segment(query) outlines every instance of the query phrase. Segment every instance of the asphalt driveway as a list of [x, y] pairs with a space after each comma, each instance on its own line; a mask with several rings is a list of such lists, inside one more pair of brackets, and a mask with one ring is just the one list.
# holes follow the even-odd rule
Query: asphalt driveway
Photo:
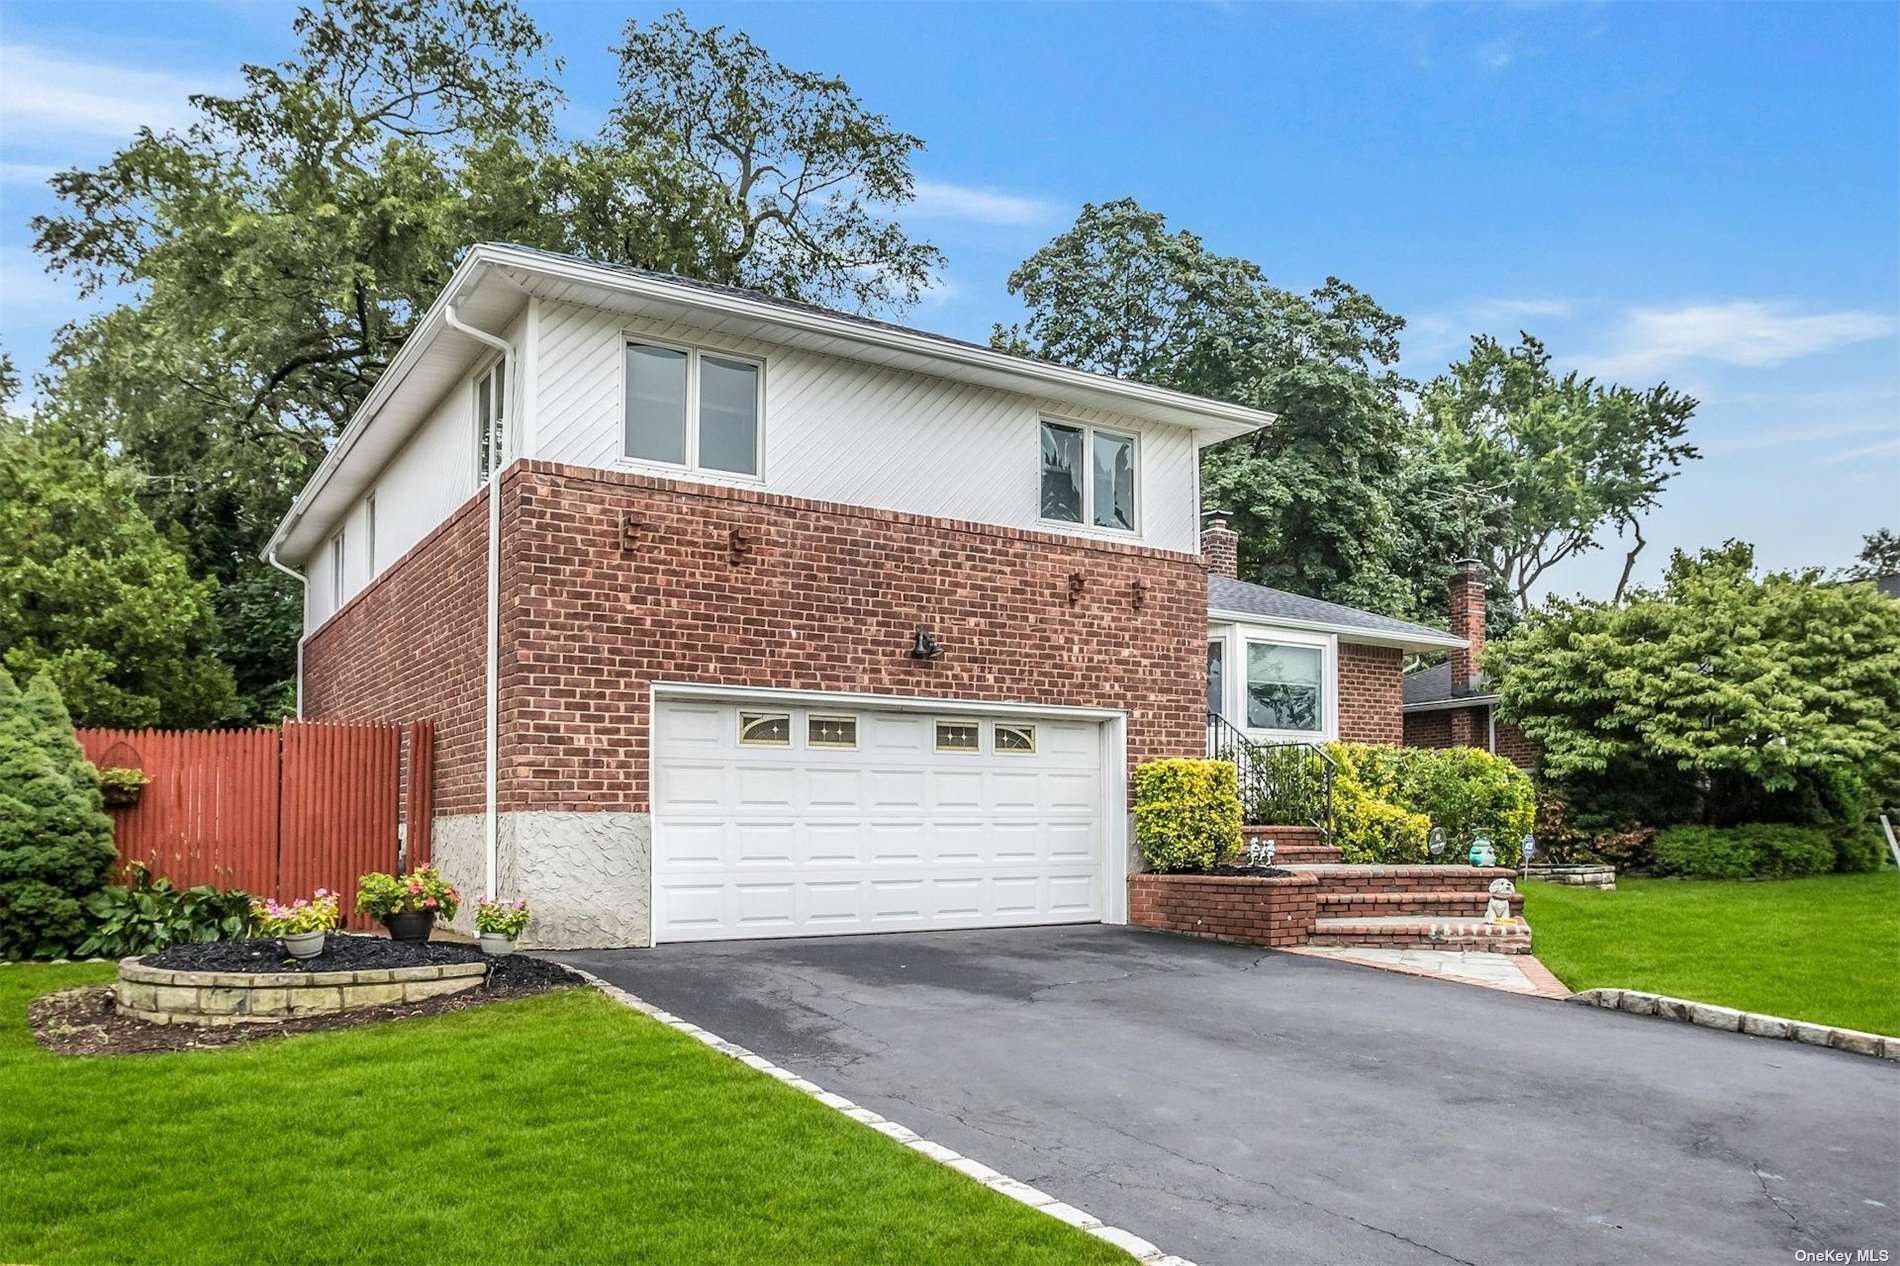
[[1276, 1263], [1789, 1263], [1798, 1250], [1885, 1248], [1900, 1262], [1900, 1067], [1883, 1061], [1334, 963], [1104, 926], [667, 946], [651, 950], [579, 952], [562, 957], [916, 1130], [1206, 1266]]

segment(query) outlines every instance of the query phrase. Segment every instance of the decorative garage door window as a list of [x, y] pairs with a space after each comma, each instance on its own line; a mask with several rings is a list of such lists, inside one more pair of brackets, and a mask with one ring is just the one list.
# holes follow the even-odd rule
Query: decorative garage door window
[[1321, 647], [1250, 642], [1247, 648], [1246, 717], [1248, 728], [1296, 732], [1319, 732], [1322, 728], [1323, 707], [1322, 690], [1323, 651]]
[[791, 741], [791, 718], [789, 713], [766, 713], [741, 711], [739, 715], [739, 740], [742, 745], [788, 747]]
[[1035, 750], [1035, 726], [1030, 724], [1010, 723], [999, 723], [994, 727], [994, 750], [999, 753], [1014, 753], [1033, 754]]
[[975, 721], [938, 721], [935, 728], [935, 749], [942, 752], [977, 752], [980, 748], [980, 727]]
[[857, 720], [853, 716], [812, 714], [808, 719], [807, 740], [810, 746], [815, 747], [848, 749], [857, 747]]

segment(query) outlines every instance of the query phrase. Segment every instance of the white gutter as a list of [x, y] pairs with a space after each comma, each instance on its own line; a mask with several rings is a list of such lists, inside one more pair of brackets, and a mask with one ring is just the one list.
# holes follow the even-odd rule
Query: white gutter
[[1402, 712], [1422, 712], [1473, 707], [1491, 707], [1499, 702], [1500, 696], [1496, 694], [1464, 696], [1446, 700], [1421, 701], [1402, 705]]
[[[269, 565], [296, 580], [300, 585], [302, 592], [302, 600], [300, 604], [300, 626], [306, 624], [308, 617], [308, 578], [306, 574], [292, 569], [277, 558], [274, 545], [264, 551], [263, 558]], [[297, 642], [295, 679], [296, 685], [296, 717], [301, 721], [304, 716], [304, 654], [308, 631], [301, 631]]]
[[[488, 437], [489, 469], [483, 473], [488, 502], [487, 583], [484, 780], [485, 894], [490, 898], [497, 897], [498, 843], [498, 721], [500, 618], [499, 611], [501, 522], [499, 474], [504, 464], [496, 426], [515, 411], [506, 405], [491, 412]], [[513, 346], [507, 340], [459, 320], [452, 300], [444, 309], [443, 318], [448, 327], [502, 352], [506, 384], [503, 401], [511, 401], [519, 373]]]
[[1209, 607], [1208, 618], [1210, 622], [1239, 623], [1271, 628], [1276, 627], [1334, 634], [1353, 644], [1388, 646], [1406, 649], [1414, 647], [1465, 649], [1468, 645], [1465, 639], [1424, 629], [1415, 634], [1388, 630], [1379, 630], [1336, 622], [1309, 620]]

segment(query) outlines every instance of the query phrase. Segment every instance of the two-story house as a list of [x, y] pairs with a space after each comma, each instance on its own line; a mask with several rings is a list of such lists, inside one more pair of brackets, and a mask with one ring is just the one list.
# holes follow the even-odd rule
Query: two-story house
[[525, 897], [535, 908], [534, 943], [565, 946], [1126, 919], [1129, 770], [1144, 759], [1204, 752], [1208, 710], [1269, 723], [1260, 732], [1399, 739], [1399, 651], [1448, 643], [1447, 634], [1338, 608], [1294, 609], [1224, 571], [1211, 604], [1199, 522], [1199, 450], [1272, 421], [1260, 411], [1003, 354], [989, 348], [746, 292], [507, 245], [471, 249], [275, 533], [269, 555], [307, 580], [299, 701], [308, 718], [433, 720], [435, 727], [433, 857], [463, 890]]

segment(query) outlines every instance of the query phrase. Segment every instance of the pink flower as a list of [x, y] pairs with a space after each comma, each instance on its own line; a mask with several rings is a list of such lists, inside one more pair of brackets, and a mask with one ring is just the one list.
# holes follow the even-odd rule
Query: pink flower
[[433, 909], [437, 907], [437, 901], [433, 898], [428, 898], [423, 903], [426, 908]]

